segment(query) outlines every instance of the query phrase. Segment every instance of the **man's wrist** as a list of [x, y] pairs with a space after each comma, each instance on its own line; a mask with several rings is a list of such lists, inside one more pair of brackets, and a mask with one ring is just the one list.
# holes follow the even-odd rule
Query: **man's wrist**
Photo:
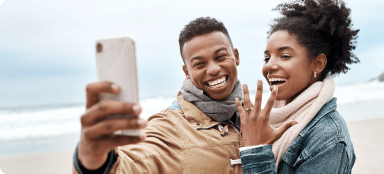
[[78, 148], [77, 146], [75, 151], [74, 158], [74, 163], [75, 167], [79, 174], [98, 174], [107, 173], [111, 168], [113, 164], [117, 161], [117, 157], [114, 150], [112, 150], [107, 154], [107, 158], [103, 164], [97, 169], [91, 170], [84, 167], [79, 160], [78, 155]]

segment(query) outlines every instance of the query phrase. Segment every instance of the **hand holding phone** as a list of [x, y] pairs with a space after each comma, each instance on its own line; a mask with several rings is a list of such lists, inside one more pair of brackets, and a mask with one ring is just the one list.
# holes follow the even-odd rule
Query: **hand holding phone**
[[[96, 41], [96, 52], [98, 76], [99, 82], [88, 84], [86, 88], [86, 111], [81, 117], [81, 137], [77, 148], [78, 150], [77, 157], [80, 163], [88, 170], [95, 170], [101, 167], [106, 162], [109, 152], [116, 147], [131, 144], [135, 144], [144, 141], [146, 136], [139, 131], [147, 125], [146, 120], [140, 119], [141, 108], [139, 104], [138, 88], [136, 66], [134, 43], [131, 38], [120, 38], [104, 39]], [[131, 116], [133, 119], [126, 119]]]
[[[129, 37], [121, 37], [117, 38], [100, 39], [96, 43], [96, 49], [97, 71], [99, 81], [110, 81], [119, 84], [121, 88], [121, 92], [117, 94], [105, 93], [100, 93], [100, 100], [115, 100], [129, 102], [139, 103], [138, 83], [137, 76], [136, 60], [135, 51], [135, 45], [133, 40]], [[141, 130], [130, 129], [126, 130], [122, 130], [114, 132], [114, 134], [119, 135], [137, 136], [141, 134]], [[110, 115], [108, 119], [128, 119], [135, 118], [130, 115], [126, 114], [118, 114], [116, 115]]]

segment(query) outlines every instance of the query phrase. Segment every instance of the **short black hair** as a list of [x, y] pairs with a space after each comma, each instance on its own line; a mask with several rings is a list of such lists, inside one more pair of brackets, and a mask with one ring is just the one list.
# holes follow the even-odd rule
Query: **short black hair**
[[227, 30], [223, 23], [219, 21], [214, 18], [206, 17], [201, 17], [192, 21], [184, 27], [180, 33], [179, 38], [179, 43], [181, 56], [184, 63], [185, 65], [185, 62], [183, 56], [183, 52], [182, 54], [184, 44], [189, 41], [195, 37], [211, 33], [217, 31], [221, 32], [227, 36], [232, 47], [233, 48], [232, 42], [229, 35]]
[[345, 3], [341, 0], [296, 0], [293, 2], [279, 4], [274, 10], [277, 11], [281, 11], [283, 17], [275, 19], [268, 34], [269, 36], [273, 33], [280, 30], [285, 30], [292, 34], [296, 35], [299, 43], [303, 46], [307, 48], [309, 58], [314, 58], [323, 53], [327, 56], [327, 64], [320, 76], [320, 80], [323, 80], [327, 74], [336, 75], [334, 74], [346, 73], [349, 69], [348, 64], [361, 62], [352, 52], [355, 48], [356, 41], [359, 30], [353, 30], [350, 15], [351, 10], [345, 6]]

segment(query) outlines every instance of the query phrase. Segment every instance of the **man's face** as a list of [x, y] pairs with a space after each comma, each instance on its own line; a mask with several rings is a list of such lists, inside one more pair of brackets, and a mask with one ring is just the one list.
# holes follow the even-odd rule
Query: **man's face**
[[216, 100], [223, 100], [227, 98], [233, 90], [235, 82], [237, 78], [237, 71], [236, 66], [240, 64], [239, 55], [237, 49], [233, 49], [227, 36], [221, 32], [216, 31], [208, 34], [196, 37], [185, 43], [182, 51], [184, 59], [186, 65], [183, 65], [183, 69], [187, 79], [191, 79], [197, 88], [201, 89], [213, 99]]

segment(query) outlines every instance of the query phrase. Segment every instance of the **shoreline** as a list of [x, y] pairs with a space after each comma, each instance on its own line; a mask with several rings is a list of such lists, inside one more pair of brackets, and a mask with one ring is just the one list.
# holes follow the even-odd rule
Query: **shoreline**
[[[352, 173], [374, 173], [381, 170], [379, 169], [384, 165], [384, 161], [381, 157], [384, 152], [382, 146], [384, 143], [384, 126], [384, 117], [379, 117], [377, 118], [372, 118], [347, 121], [347, 124], [356, 154], [356, 160], [353, 168]], [[7, 174], [21, 174], [26, 173], [35, 174], [49, 174], [53, 173], [62, 174], [72, 173], [73, 167], [72, 161], [74, 152], [74, 150], [70, 150], [66, 151], [62, 151], [41, 153], [15, 155], [0, 157], [0, 169]]]

